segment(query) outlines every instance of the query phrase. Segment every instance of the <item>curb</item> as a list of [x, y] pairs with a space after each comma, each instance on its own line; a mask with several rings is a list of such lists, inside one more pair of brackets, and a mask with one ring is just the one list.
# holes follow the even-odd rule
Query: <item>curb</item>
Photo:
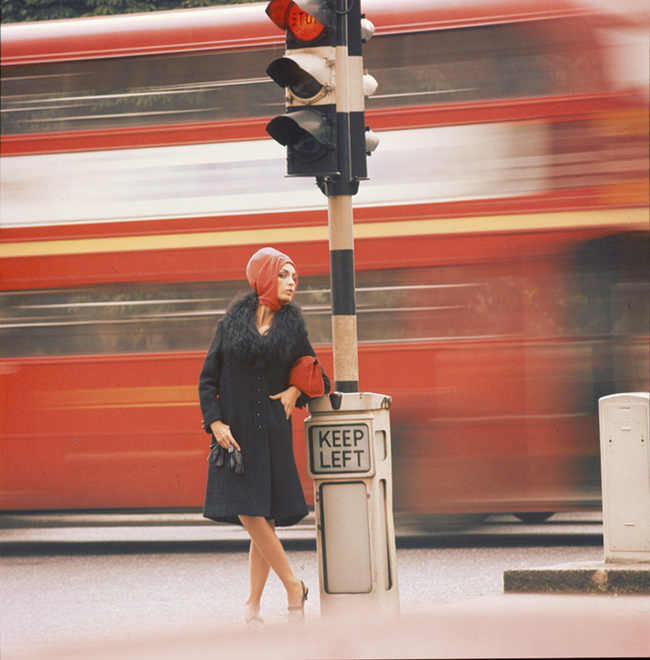
[[508, 570], [504, 572], [504, 593], [591, 594], [630, 595], [650, 595], [650, 563], [626, 564], [614, 564], [602, 562], [597, 564], [591, 563], [569, 564], [546, 568]]

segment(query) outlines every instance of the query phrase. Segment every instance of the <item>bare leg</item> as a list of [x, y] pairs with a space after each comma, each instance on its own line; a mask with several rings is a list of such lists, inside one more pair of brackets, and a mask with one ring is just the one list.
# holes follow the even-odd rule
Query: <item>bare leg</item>
[[[247, 619], [250, 617], [259, 613], [262, 594], [270, 571], [270, 566], [253, 541], [251, 541], [249, 560], [250, 586], [249, 597], [245, 604], [245, 615]], [[274, 521], [268, 521], [271, 528], [275, 528]]]
[[[273, 526], [265, 518], [239, 515], [239, 517], [244, 527], [249, 534], [256, 549], [281, 580], [287, 592], [289, 607], [299, 606], [302, 602], [303, 593], [301, 581], [296, 577], [291, 568], [286, 554]], [[257, 588], [259, 589], [260, 574], [257, 578]]]

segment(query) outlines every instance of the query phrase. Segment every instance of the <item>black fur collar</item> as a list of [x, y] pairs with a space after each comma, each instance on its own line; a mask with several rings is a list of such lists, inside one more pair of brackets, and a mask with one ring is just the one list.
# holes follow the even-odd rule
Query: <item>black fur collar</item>
[[256, 310], [258, 306], [258, 295], [254, 292], [233, 301], [223, 320], [223, 324], [226, 338], [239, 358], [247, 362], [269, 361], [288, 359], [293, 346], [301, 334], [305, 332], [305, 323], [299, 308], [292, 304], [284, 305], [275, 315], [269, 332], [263, 336], [258, 331], [256, 325]]

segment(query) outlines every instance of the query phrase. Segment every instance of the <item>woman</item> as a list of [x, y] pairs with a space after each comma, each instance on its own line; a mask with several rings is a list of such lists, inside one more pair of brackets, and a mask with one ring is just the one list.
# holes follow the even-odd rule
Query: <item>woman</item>
[[[293, 455], [291, 415], [295, 406], [303, 407], [310, 399], [289, 381], [292, 364], [301, 357], [314, 355], [301, 312], [292, 304], [298, 281], [295, 265], [289, 257], [271, 248], [262, 248], [251, 259], [245, 272], [254, 292], [235, 300], [218, 326], [200, 375], [199, 392], [205, 430], [213, 435], [210, 460], [203, 516], [212, 520], [243, 525], [251, 537], [250, 556], [250, 593], [245, 605], [245, 620], [248, 625], [258, 626], [264, 623], [259, 614], [261, 597], [270, 569], [276, 572], [287, 592], [289, 620], [303, 620], [308, 590], [293, 572], [281, 543], [275, 532], [275, 527], [297, 524], [308, 512]], [[243, 471], [240, 475], [236, 461], [224, 460], [223, 451], [242, 457]], [[323, 371], [325, 392], [329, 392], [329, 380]]]

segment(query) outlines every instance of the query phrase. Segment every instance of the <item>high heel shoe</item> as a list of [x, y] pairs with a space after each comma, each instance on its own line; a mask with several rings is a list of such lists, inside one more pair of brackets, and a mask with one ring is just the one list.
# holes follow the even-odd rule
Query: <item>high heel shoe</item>
[[301, 580], [302, 592], [302, 597], [301, 604], [297, 606], [288, 606], [289, 616], [289, 623], [301, 622], [305, 620], [304, 611], [305, 602], [308, 598], [309, 590], [305, 584]]

